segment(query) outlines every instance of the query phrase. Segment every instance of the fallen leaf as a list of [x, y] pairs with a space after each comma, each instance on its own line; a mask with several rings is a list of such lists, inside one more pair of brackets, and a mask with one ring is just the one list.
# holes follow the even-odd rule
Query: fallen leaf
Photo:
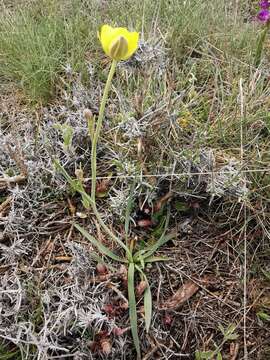
[[136, 295], [139, 297], [141, 297], [147, 287], [147, 282], [143, 280], [137, 285], [136, 290]]
[[169, 191], [169, 192], [159, 199], [156, 203], [154, 207], [154, 212], [159, 212], [157, 211], [161, 210], [162, 206], [167, 203], [167, 202], [172, 196], [173, 195], [171, 191]]
[[153, 225], [153, 221], [150, 219], [141, 219], [143, 220], [139, 220], [137, 223], [138, 226], [141, 227], [148, 227]]
[[165, 310], [169, 310], [176, 309], [188, 300], [199, 290], [199, 286], [193, 282], [189, 281], [182, 285], [182, 286], [175, 294], [164, 303], [161, 305], [160, 309]]
[[125, 328], [120, 328], [116, 326], [117, 327], [114, 327], [112, 331], [115, 336], [121, 336], [125, 333], [130, 329], [129, 327]]
[[102, 337], [100, 340], [100, 344], [102, 353], [106, 354], [104, 355], [108, 355], [110, 354], [112, 349], [111, 342], [109, 338], [110, 337]]
[[83, 219], [87, 218], [87, 214], [82, 212], [76, 212], [76, 216], [82, 219]]
[[239, 352], [240, 347], [239, 343], [231, 343], [230, 346], [230, 356], [231, 356], [230, 360], [236, 360]]
[[69, 209], [72, 216], [74, 216], [76, 212], [76, 208], [73, 204], [71, 200], [71, 199], [68, 198], [67, 200]]
[[165, 314], [163, 320], [164, 325], [169, 326], [172, 324], [173, 320], [173, 318], [170, 314], [166, 313]]
[[96, 196], [100, 198], [106, 197], [108, 194], [110, 187], [110, 182], [112, 177], [112, 173], [110, 173], [107, 177], [103, 179], [98, 182], [97, 181], [96, 190]]
[[102, 263], [98, 263], [96, 267], [97, 273], [101, 275], [103, 275], [108, 273], [107, 267], [103, 264]]

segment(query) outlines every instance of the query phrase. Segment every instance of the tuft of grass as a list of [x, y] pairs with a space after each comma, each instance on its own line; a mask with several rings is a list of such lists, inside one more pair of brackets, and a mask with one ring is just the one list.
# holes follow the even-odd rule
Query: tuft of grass
[[12, 347], [12, 348], [2, 341], [0, 341], [0, 359], [3, 360], [9, 360], [9, 359], [13, 360], [17, 360], [21, 359], [21, 354], [19, 349], [13, 346]]
[[[48, 100], [54, 95], [56, 81], [58, 77], [63, 71], [63, 66], [69, 63], [74, 70], [83, 71], [86, 50], [91, 42], [91, 28], [85, 17], [77, 10], [77, 2], [75, 2], [69, 12], [61, 11], [61, 8], [55, 9], [55, 4], [46, 3], [40, 2], [40, 4], [32, 7], [28, 6], [23, 6], [20, 8], [12, 9], [4, 8], [0, 16], [0, 76], [6, 79], [17, 83], [23, 90], [31, 101]], [[74, 14], [69, 17], [69, 13]]]

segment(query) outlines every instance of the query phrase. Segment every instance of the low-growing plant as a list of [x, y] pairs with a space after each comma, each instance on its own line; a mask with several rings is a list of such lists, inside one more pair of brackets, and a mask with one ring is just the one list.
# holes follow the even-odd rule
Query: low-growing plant
[[[77, 179], [70, 178], [70, 176], [58, 161], [55, 161], [56, 167], [63, 175], [70, 185], [73, 190], [81, 194], [83, 204], [86, 209], [91, 207], [100, 225], [110, 238], [124, 250], [126, 256], [119, 256], [99, 241], [78, 224], [74, 225], [77, 230], [104, 256], [120, 263], [126, 264], [128, 268], [128, 287], [129, 315], [132, 335], [134, 344], [137, 354], [137, 359], [141, 359], [140, 345], [138, 332], [135, 289], [135, 277], [136, 271], [140, 276], [142, 281], [144, 281], [146, 286], [144, 295], [145, 328], [148, 333], [151, 324], [152, 310], [152, 298], [150, 285], [144, 271], [146, 264], [158, 261], [164, 261], [166, 258], [155, 256], [155, 252], [164, 244], [174, 237], [176, 234], [166, 234], [169, 221], [169, 210], [166, 217], [162, 223], [162, 229], [158, 239], [154, 244], [137, 249], [133, 241], [129, 241], [131, 213], [134, 205], [134, 190], [136, 182], [136, 177], [132, 185], [129, 197], [127, 200], [124, 229], [125, 237], [124, 241], [113, 233], [111, 229], [105, 224], [100, 215], [96, 205], [97, 159], [97, 146], [102, 126], [102, 122], [104, 115], [105, 107], [112, 81], [118, 61], [127, 59], [137, 50], [139, 34], [135, 32], [131, 33], [126, 28], [113, 28], [105, 24], [101, 29], [99, 36], [104, 52], [112, 59], [112, 63], [103, 95], [98, 118], [96, 124], [92, 124], [89, 134], [92, 140], [91, 163], [92, 178], [91, 187], [91, 196], [86, 193], [83, 184], [83, 177], [78, 175]], [[103, 263], [103, 259], [96, 255], [96, 259]]]
[[231, 324], [226, 328], [223, 327], [223, 325], [219, 324], [219, 329], [223, 335], [223, 339], [220, 345], [215, 345], [215, 350], [205, 351], [201, 351], [197, 350], [195, 353], [195, 359], [198, 360], [211, 360], [215, 359], [218, 360], [222, 360], [223, 358], [221, 352], [223, 346], [226, 342], [230, 341], [235, 340], [238, 338], [238, 334], [235, 332], [236, 328], [236, 326], [232, 324]]

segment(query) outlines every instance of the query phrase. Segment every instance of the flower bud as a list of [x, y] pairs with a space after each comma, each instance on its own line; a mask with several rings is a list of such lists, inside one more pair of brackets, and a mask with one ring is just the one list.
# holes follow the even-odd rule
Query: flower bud
[[91, 110], [86, 108], [85, 110], [84, 108], [83, 114], [84, 118], [88, 121], [92, 119], [93, 118], [93, 114]]
[[88, 129], [91, 140], [93, 141], [95, 128], [95, 118], [91, 110], [89, 109], [84, 109], [83, 114], [83, 115], [86, 120], [88, 125]]
[[116, 41], [113, 41], [109, 49], [109, 53], [111, 58], [116, 60], [120, 60], [125, 57], [125, 56], [128, 52], [128, 43], [126, 39], [122, 36], [119, 36], [119, 37], [114, 40]]
[[76, 177], [79, 181], [83, 182], [84, 180], [84, 174], [82, 169], [76, 169], [75, 172]]

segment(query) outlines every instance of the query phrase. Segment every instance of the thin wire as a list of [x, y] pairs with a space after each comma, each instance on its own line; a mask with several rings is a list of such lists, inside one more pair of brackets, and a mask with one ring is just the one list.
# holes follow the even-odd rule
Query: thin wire
[[[247, 340], [247, 331], [246, 327], [247, 313], [247, 209], [246, 204], [247, 203], [243, 202], [244, 218], [244, 265], [244, 272], [243, 277], [244, 275], [243, 292], [243, 322], [244, 344], [244, 359], [246, 360], [248, 359]], [[244, 154], [243, 137], [243, 124], [245, 107], [244, 104], [243, 83], [243, 80], [244, 79], [240, 78], [239, 85], [240, 104], [241, 126], [240, 130], [241, 146], [240, 150], [241, 162], [242, 167], [243, 165]]]
[[[149, 178], [156, 177], [154, 178], [171, 177], [192, 176], [209, 175], [213, 175], [232, 174], [235, 176], [234, 172], [229, 170], [227, 171], [218, 171], [196, 172], [192, 172], [172, 173], [150, 174], [143, 174], [137, 175], [139, 174], [131, 175], [124, 175], [102, 176], [97, 176], [98, 181], [99, 180], [108, 179], [123, 179], [144, 178]], [[240, 174], [255, 173], [270, 173], [270, 168], [267, 168], [263, 169], [248, 169], [236, 170], [235, 172]], [[83, 180], [88, 181], [92, 179], [93, 178], [89, 177]]]

